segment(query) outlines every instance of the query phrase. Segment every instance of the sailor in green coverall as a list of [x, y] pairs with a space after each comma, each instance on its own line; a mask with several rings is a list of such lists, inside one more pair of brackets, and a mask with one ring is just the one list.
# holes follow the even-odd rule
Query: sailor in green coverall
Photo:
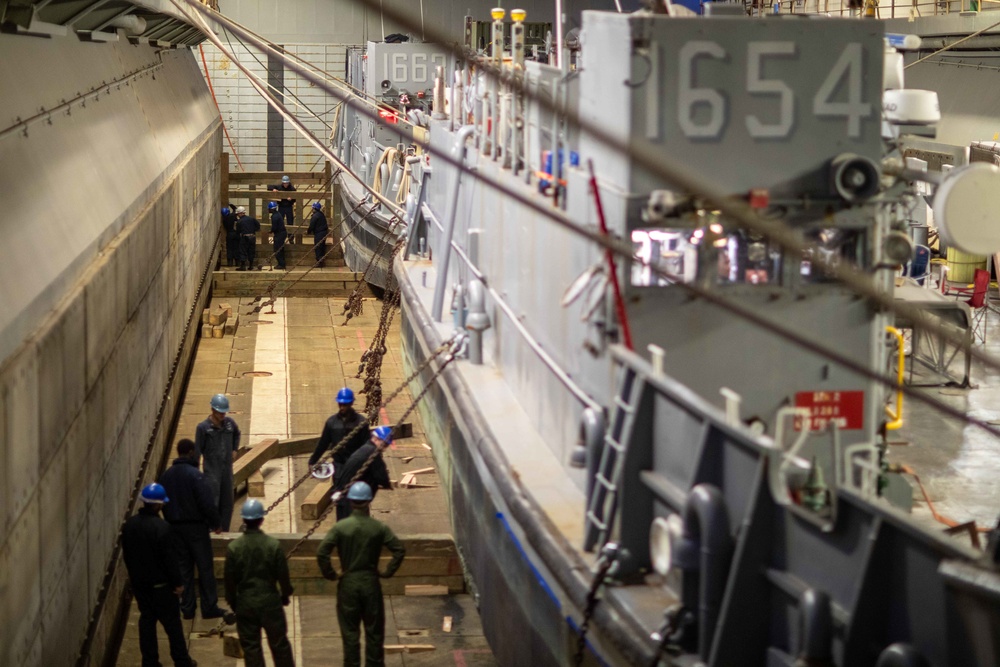
[[[338, 551], [343, 572], [337, 591], [337, 614], [342, 636], [345, 667], [360, 667], [360, 624], [364, 622], [366, 641], [366, 667], [380, 667], [384, 665], [384, 634], [385, 616], [380, 577], [389, 578], [399, 569], [405, 555], [405, 548], [389, 527], [369, 516], [369, 505], [373, 497], [372, 489], [367, 483], [358, 481], [350, 487], [347, 496], [351, 503], [352, 511], [350, 516], [336, 523], [320, 544], [317, 554], [317, 561], [324, 577], [336, 581], [337, 575], [331, 564], [331, 554], [335, 546]], [[391, 552], [392, 557], [384, 573], [378, 573], [378, 565], [383, 545]]]
[[225, 564], [225, 599], [237, 616], [237, 629], [246, 667], [264, 667], [265, 663], [261, 644], [261, 628], [266, 631], [271, 653], [276, 667], [294, 667], [294, 659], [291, 645], [287, 637], [287, 626], [283, 606], [288, 606], [293, 591], [286, 558], [278, 540], [263, 533], [260, 528], [265, 512], [262, 503], [254, 498], [244, 502], [241, 513], [246, 525], [246, 533], [228, 545]]

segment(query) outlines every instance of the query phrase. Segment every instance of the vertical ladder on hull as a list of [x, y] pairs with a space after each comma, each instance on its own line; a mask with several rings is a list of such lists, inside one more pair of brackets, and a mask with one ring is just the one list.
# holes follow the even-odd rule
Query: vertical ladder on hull
[[618, 373], [617, 389], [612, 416], [606, 433], [599, 463], [592, 483], [585, 520], [584, 550], [590, 552], [597, 545], [603, 544], [611, 538], [617, 506], [618, 491], [621, 480], [627, 445], [630, 439], [643, 382], [632, 367], [623, 364]]

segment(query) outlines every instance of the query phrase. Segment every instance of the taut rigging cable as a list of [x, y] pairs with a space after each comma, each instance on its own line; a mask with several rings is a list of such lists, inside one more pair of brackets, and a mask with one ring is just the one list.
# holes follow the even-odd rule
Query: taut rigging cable
[[[895, 391], [900, 390], [908, 396], [947, 415], [1000, 437], [1000, 430], [983, 420], [969, 416], [942, 401], [908, 386], [899, 387], [894, 378], [878, 373], [840, 353], [767, 319], [755, 312], [704, 288], [682, 282], [680, 278], [634, 255], [630, 244], [604, 236], [571, 220], [560, 211], [465, 165], [445, 151], [438, 150], [427, 142], [414, 137], [414, 142], [437, 159], [459, 170], [604, 249], [647, 267], [655, 274], [676, 283], [681, 288], [808, 351], [828, 359], [859, 375]], [[779, 231], [789, 245], [784, 248], [791, 252], [802, 252], [810, 247], [797, 239], [788, 239], [795, 232], [778, 222], [782, 230], [770, 231], [773, 221], [765, 221], [745, 206], [730, 200], [722, 194], [698, 187], [686, 187], [694, 181], [686, 175], [663, 170], [648, 154], [644, 154], [645, 166], [665, 180], [700, 194], [707, 200], [741, 222], [748, 218], [752, 224], [764, 223], [766, 231], [760, 231], [774, 240]], [[989, 367], [1000, 370], [1000, 360], [975, 349], [965, 340], [956, 341], [953, 333], [932, 320], [926, 313], [915, 307], [894, 303], [891, 297], [876, 291], [870, 280], [862, 279], [862, 285], [872, 293], [858, 292], [889, 311], [906, 316], [915, 327], [944, 338]], [[178, 3], [183, 2], [226, 26], [236, 34], [242, 32], [244, 38], [261, 48], [265, 48], [263, 40], [230, 19], [214, 13], [192, 0], [170, 0], [178, 9], [186, 14]], [[641, 150], [630, 150], [599, 129], [602, 134], [594, 136], [614, 149], [637, 158]], [[298, 66], [286, 61], [287, 65], [335, 97], [343, 95]], [[357, 112], [377, 121], [377, 115], [345, 96], [342, 101]], [[823, 271], [839, 279], [844, 274], [850, 274], [851, 269], [834, 265], [822, 264]], [[852, 289], [859, 276], [851, 276], [841, 281]], [[391, 7], [385, 11], [396, 21], [406, 25]], [[581, 123], [580, 128], [589, 132], [593, 128]], [[270, 104], [279, 104], [267, 95]], [[437, 31], [431, 27], [428, 31], [434, 35]]]

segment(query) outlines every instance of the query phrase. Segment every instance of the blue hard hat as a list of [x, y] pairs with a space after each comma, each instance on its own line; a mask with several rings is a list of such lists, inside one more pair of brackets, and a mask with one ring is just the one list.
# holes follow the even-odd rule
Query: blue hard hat
[[392, 442], [392, 428], [388, 426], [380, 426], [373, 430], [373, 435], [389, 444]]
[[312, 207], [313, 209], [318, 210], [322, 209], [322, 203], [318, 201], [314, 202], [313, 201]]
[[151, 483], [143, 488], [140, 495], [140, 500], [145, 503], [165, 503], [169, 502], [169, 498], [168, 498], [164, 487], [157, 483]]
[[229, 412], [230, 406], [228, 398], [223, 394], [220, 393], [213, 396], [210, 402], [211, 407], [215, 412], [225, 413]]
[[284, 175], [281, 180], [283, 184], [284, 183], [289, 183], [290, 181], [290, 177], [286, 175]]
[[336, 398], [336, 402], [339, 404], [350, 404], [354, 403], [355, 399], [354, 392], [350, 389], [345, 387], [338, 391]]
[[347, 498], [350, 500], [358, 502], [367, 502], [373, 500], [373, 493], [371, 487], [366, 482], [358, 481], [353, 484], [348, 491]]
[[231, 211], [229, 207], [223, 207], [221, 210], [221, 215], [226, 216], [230, 215]]
[[268, 210], [273, 210], [277, 209], [278, 205], [276, 202], [272, 201], [268, 203]]
[[265, 510], [261, 501], [257, 499], [248, 499], [243, 505], [241, 509], [241, 517], [245, 520], [255, 520], [264, 518], [265, 514]]

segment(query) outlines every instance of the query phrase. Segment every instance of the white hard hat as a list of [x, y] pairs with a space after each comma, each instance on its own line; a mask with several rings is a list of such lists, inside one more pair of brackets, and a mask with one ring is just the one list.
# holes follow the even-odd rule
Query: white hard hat
[[245, 207], [241, 206], [240, 206], [236, 208], [236, 213], [238, 214], [242, 214], [246, 213], [246, 211]]

